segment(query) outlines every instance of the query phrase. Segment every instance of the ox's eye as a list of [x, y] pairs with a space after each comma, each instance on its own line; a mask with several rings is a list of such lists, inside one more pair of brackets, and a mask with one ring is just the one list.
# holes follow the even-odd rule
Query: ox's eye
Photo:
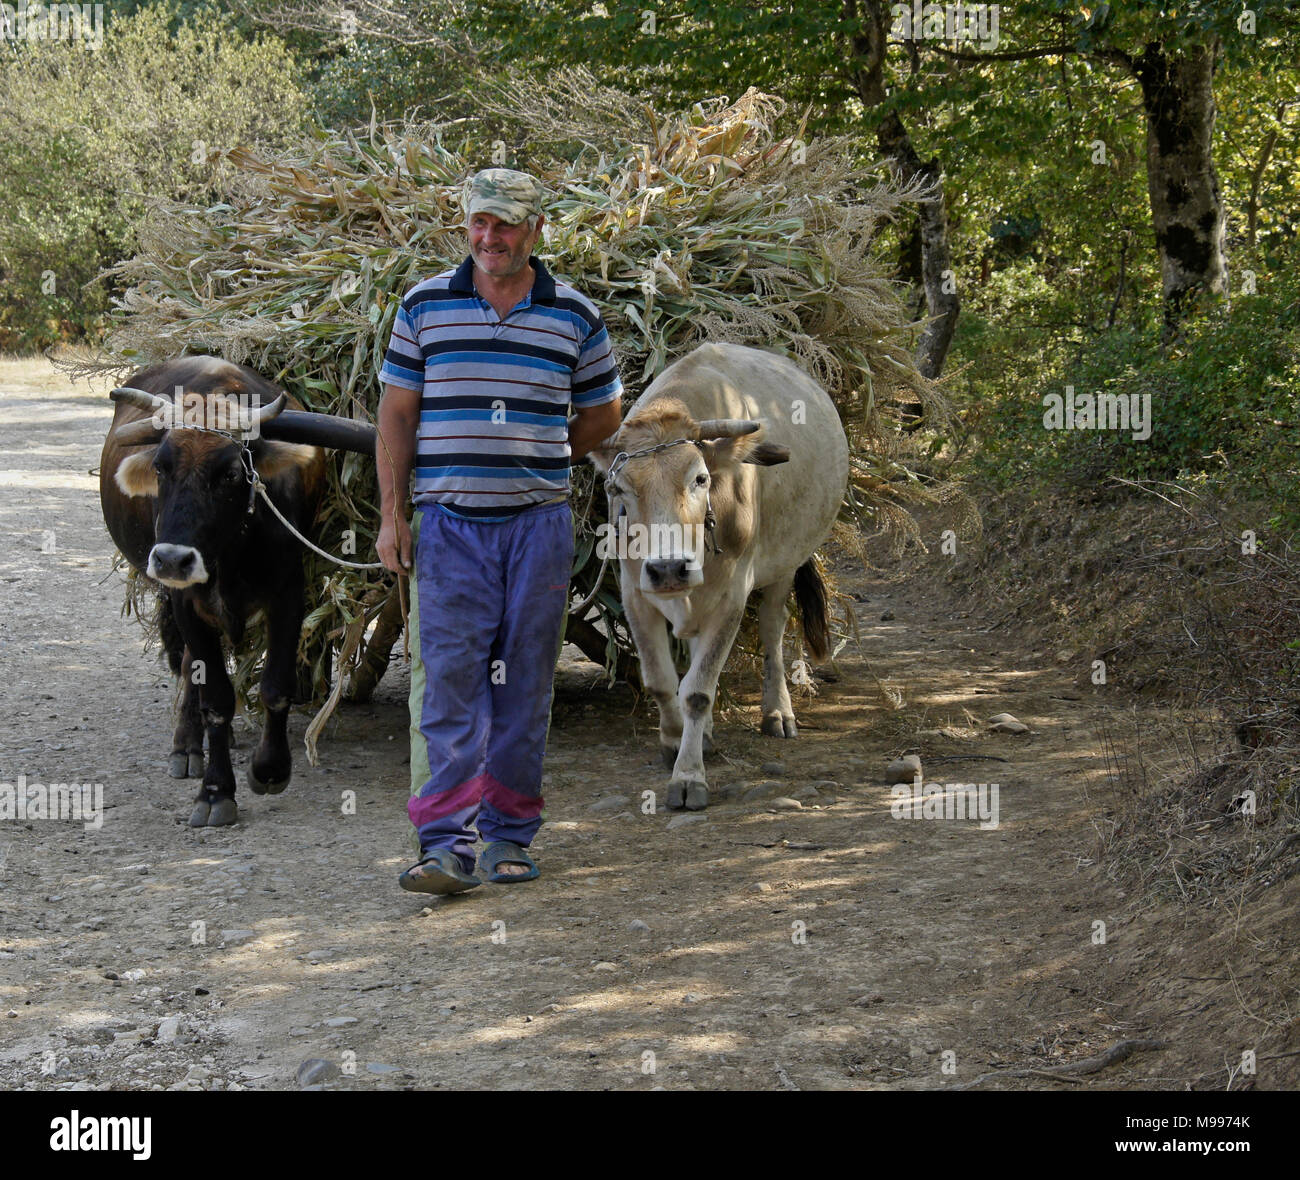
[[707, 487], [710, 482], [710, 476], [706, 473], [701, 473], [694, 479], [694, 486], [698, 488]]

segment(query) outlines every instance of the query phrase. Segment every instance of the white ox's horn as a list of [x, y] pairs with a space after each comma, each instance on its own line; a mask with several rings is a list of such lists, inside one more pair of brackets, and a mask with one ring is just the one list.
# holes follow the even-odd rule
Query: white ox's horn
[[698, 439], [704, 441], [744, 436], [761, 429], [762, 424], [758, 421], [739, 419], [711, 419], [701, 421], [698, 425]]

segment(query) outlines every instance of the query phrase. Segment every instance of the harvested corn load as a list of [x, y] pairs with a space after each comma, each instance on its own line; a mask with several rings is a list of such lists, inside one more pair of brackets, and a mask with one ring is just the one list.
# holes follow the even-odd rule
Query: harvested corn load
[[[525, 164], [550, 189], [542, 257], [599, 306], [614, 340], [629, 404], [667, 363], [708, 339], [780, 349], [797, 359], [829, 389], [845, 422], [854, 452], [847, 516], [902, 538], [919, 536], [907, 505], [949, 499], [951, 488], [916, 478], [905, 463], [908, 436], [899, 430], [897, 407], [921, 405], [932, 422], [946, 414], [942, 396], [912, 365], [909, 316], [873, 248], [880, 225], [917, 196], [885, 181], [865, 180], [852, 141], [776, 136], [781, 101], [752, 91], [737, 101], [713, 100], [666, 119], [632, 99], [605, 90], [581, 118], [604, 118], [597, 142], [585, 126], [554, 126], [531, 142]], [[114, 269], [124, 288], [106, 346], [112, 366], [135, 365], [204, 351], [255, 367], [317, 411], [373, 421], [381, 393], [378, 376], [395, 314], [404, 293], [420, 279], [457, 265], [467, 254], [460, 190], [469, 174], [495, 163], [493, 130], [460, 124], [405, 124], [326, 134], [273, 154], [242, 146], [220, 153], [221, 200], [205, 208], [159, 201], [140, 233], [140, 253]], [[310, 604], [300, 650], [303, 689], [331, 707], [349, 670], [355, 695], [366, 696], [382, 673], [401, 625], [401, 597], [381, 572], [343, 569], [307, 553]], [[611, 668], [630, 652], [612, 563], [599, 587], [595, 529], [604, 520], [604, 500], [585, 466], [574, 471], [574, 509], [580, 525], [572, 600], [591, 604], [570, 619], [570, 639]], [[373, 463], [359, 456], [336, 455], [314, 540], [351, 560], [373, 560], [379, 513]], [[251, 634], [235, 676], [247, 700], [255, 692], [258, 634]]]

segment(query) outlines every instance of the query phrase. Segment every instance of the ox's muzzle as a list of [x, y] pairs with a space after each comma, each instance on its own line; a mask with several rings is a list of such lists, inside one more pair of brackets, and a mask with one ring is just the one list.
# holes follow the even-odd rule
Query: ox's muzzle
[[642, 592], [662, 596], [668, 596], [685, 594], [702, 584], [704, 579], [702, 566], [698, 558], [669, 557], [643, 561], [641, 569], [640, 588]]
[[170, 587], [180, 589], [206, 582], [209, 577], [202, 555], [198, 550], [190, 546], [162, 543], [158, 543], [150, 552], [146, 572], [149, 577]]

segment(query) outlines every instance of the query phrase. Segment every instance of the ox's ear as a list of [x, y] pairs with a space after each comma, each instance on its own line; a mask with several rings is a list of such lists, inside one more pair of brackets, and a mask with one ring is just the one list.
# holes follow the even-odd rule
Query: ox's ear
[[769, 466], [788, 462], [790, 458], [790, 451], [788, 447], [772, 442], [763, 441], [754, 446], [742, 461], [753, 465]]
[[157, 495], [158, 491], [157, 473], [153, 468], [153, 461], [157, 452], [157, 446], [126, 456], [118, 465], [114, 475], [115, 483], [124, 495], [131, 498]]
[[264, 481], [269, 482], [297, 467], [304, 468], [311, 464], [320, 454], [319, 449], [309, 445], [277, 441], [263, 440], [255, 455], [255, 465], [258, 473]]
[[619, 441], [620, 430], [611, 435], [589, 451], [586, 457], [600, 475], [606, 474], [620, 450]]

